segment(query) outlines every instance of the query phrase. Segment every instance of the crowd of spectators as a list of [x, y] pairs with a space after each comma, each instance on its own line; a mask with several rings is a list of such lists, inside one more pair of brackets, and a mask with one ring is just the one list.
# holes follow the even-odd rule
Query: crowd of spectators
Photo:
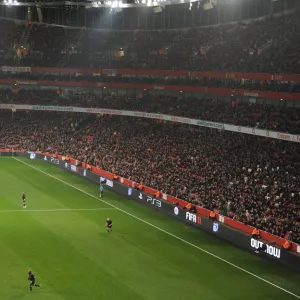
[[[192, 70], [238, 72], [300, 73], [300, 56], [298, 51], [300, 44], [300, 28], [299, 11], [295, 11], [293, 14], [276, 17], [268, 17], [262, 20], [249, 22], [241, 22], [233, 24], [223, 24], [218, 26], [194, 28], [186, 30], [158, 31], [107, 31], [69, 28], [56, 26], [34, 25], [30, 33], [28, 42], [30, 46], [28, 55], [24, 56], [20, 63], [24, 65], [82, 67], [104, 68], [157, 69]], [[23, 25], [14, 25], [3, 27], [6, 31], [2, 34], [11, 40]]]
[[86, 107], [95, 107], [122, 110], [129, 110], [172, 115], [175, 116], [186, 117], [204, 120], [251, 127], [295, 134], [300, 134], [300, 112], [298, 107], [290, 107], [283, 105], [265, 105], [256, 103], [240, 102], [232, 99], [232, 101], [192, 98], [192, 97], [156, 96], [145, 94], [126, 96], [109, 95], [105, 96], [96, 95], [89, 91], [81, 92], [68, 91], [67, 93], [59, 93], [54, 90], [26, 90], [22, 89], [16, 93], [9, 89], [5, 90], [0, 90], [0, 95], [2, 102], [20, 104], [47, 105], [73, 106]]
[[33, 151], [38, 150], [58, 154], [67, 155], [142, 184], [208, 209], [215, 210], [234, 219], [267, 231], [284, 238], [288, 234], [291, 240], [300, 243], [299, 211], [300, 199], [300, 160], [298, 143], [287, 142], [241, 134], [202, 128], [191, 128], [178, 124], [164, 123], [142, 119], [68, 113], [13, 112], [1, 111], [0, 116], [0, 147], [15, 147]]
[[[58, 95], [56, 90], [28, 90], [20, 89], [16, 86], [15, 89], [0, 89], [0, 103], [7, 103], [24, 104], [45, 105], [50, 104], [55, 105], [59, 103], [55, 101], [59, 99], [59, 95]], [[61, 101], [61, 105], [65, 102]]]

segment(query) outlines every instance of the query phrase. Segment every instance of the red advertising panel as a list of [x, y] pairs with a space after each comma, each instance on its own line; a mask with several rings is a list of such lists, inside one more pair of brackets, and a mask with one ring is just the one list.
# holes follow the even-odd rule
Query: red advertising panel
[[[103, 74], [111, 76], [120, 75], [129, 75], [136, 76], [141, 75], [163, 77], [193, 77], [200, 78], [204, 77], [208, 78], [241, 79], [246, 79], [272, 81], [293, 81], [300, 82], [300, 74], [278, 74], [256, 73], [216, 72], [194, 71], [184, 71], [162, 70], [146, 70], [124, 69], [93, 69], [71, 68], [32, 67], [22, 67], [22, 72], [25, 72], [24, 69], [28, 72], [35, 73], [46, 73], [69, 74], [80, 74], [84, 75]], [[4, 66], [3, 65], [2, 70], [8, 71], [16, 68]]]
[[300, 101], [300, 94], [280, 93], [275, 92], [253, 91], [238, 89], [237, 90], [222, 88], [212, 88], [192, 86], [162, 85], [142, 84], [120, 83], [105, 83], [83, 82], [61, 81], [36, 81], [26, 80], [0, 79], [0, 84], [7, 85], [12, 85], [16, 84], [21, 85], [56, 86], [54, 87], [75, 87], [98, 88], [123, 89], [136, 90], [154, 90], [167, 91], [182, 92], [199, 93], [203, 93], [215, 95], [228, 95], [226, 96], [235, 95], [244, 97], [261, 98], [268, 99]]

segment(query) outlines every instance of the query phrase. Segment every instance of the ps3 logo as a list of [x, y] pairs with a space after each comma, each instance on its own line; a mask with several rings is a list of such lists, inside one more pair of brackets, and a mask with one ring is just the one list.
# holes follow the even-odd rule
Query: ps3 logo
[[152, 196], [147, 196], [147, 200], [146, 198], [147, 203], [149, 203], [160, 208], [162, 207], [162, 203], [161, 201], [151, 197]]
[[[162, 202], [161, 201], [151, 197], [152, 196], [146, 196], [146, 202], [159, 208], [163, 207], [162, 206]], [[140, 192], [138, 197], [140, 200], [144, 200], [143, 194], [141, 193]]]

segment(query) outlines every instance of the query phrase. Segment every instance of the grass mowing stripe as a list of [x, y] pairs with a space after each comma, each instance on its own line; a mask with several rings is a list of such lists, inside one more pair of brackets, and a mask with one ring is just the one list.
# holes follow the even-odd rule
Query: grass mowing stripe
[[17, 161], [35, 170], [44, 174], [45, 175], [50, 177], [83, 193], [98, 200], [119, 211], [125, 214], [158, 230], [186, 244], [190, 245], [190, 246], [199, 250], [237, 269], [262, 281], [296, 298], [300, 299], [300, 296], [271, 282], [251, 272], [232, 263], [206, 250], [194, 244], [175, 235], [167, 231], [148, 222], [128, 212], [106, 201], [101, 199], [101, 200], [97, 197], [77, 187], [50, 174], [23, 161], [13, 157]]
[[95, 211], [110, 210], [114, 210], [116, 209], [112, 207], [109, 207], [105, 208], [98, 208], [74, 209], [36, 209], [28, 210], [28, 209], [10, 210], [0, 210], [0, 213], [9, 213], [20, 212], [24, 213], [29, 212], [60, 212], [67, 211], [65, 212], [88, 211]]

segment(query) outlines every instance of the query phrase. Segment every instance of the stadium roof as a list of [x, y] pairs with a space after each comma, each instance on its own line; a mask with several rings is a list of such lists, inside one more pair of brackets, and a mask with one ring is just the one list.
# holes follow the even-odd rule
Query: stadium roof
[[169, 5], [180, 4], [198, 2], [199, 7], [200, 5], [207, 9], [211, 9], [217, 4], [217, 0], [122, 0], [98, 0], [92, 1], [88, 0], [84, 1], [80, 0], [67, 1], [53, 0], [35, 1], [13, 0], [1, 0], [0, 5], [11, 6], [33, 6], [37, 7], [56, 6], [82, 6], [88, 8], [99, 8], [103, 7], [112, 8], [118, 8], [141, 7], [147, 7], [164, 6]]

